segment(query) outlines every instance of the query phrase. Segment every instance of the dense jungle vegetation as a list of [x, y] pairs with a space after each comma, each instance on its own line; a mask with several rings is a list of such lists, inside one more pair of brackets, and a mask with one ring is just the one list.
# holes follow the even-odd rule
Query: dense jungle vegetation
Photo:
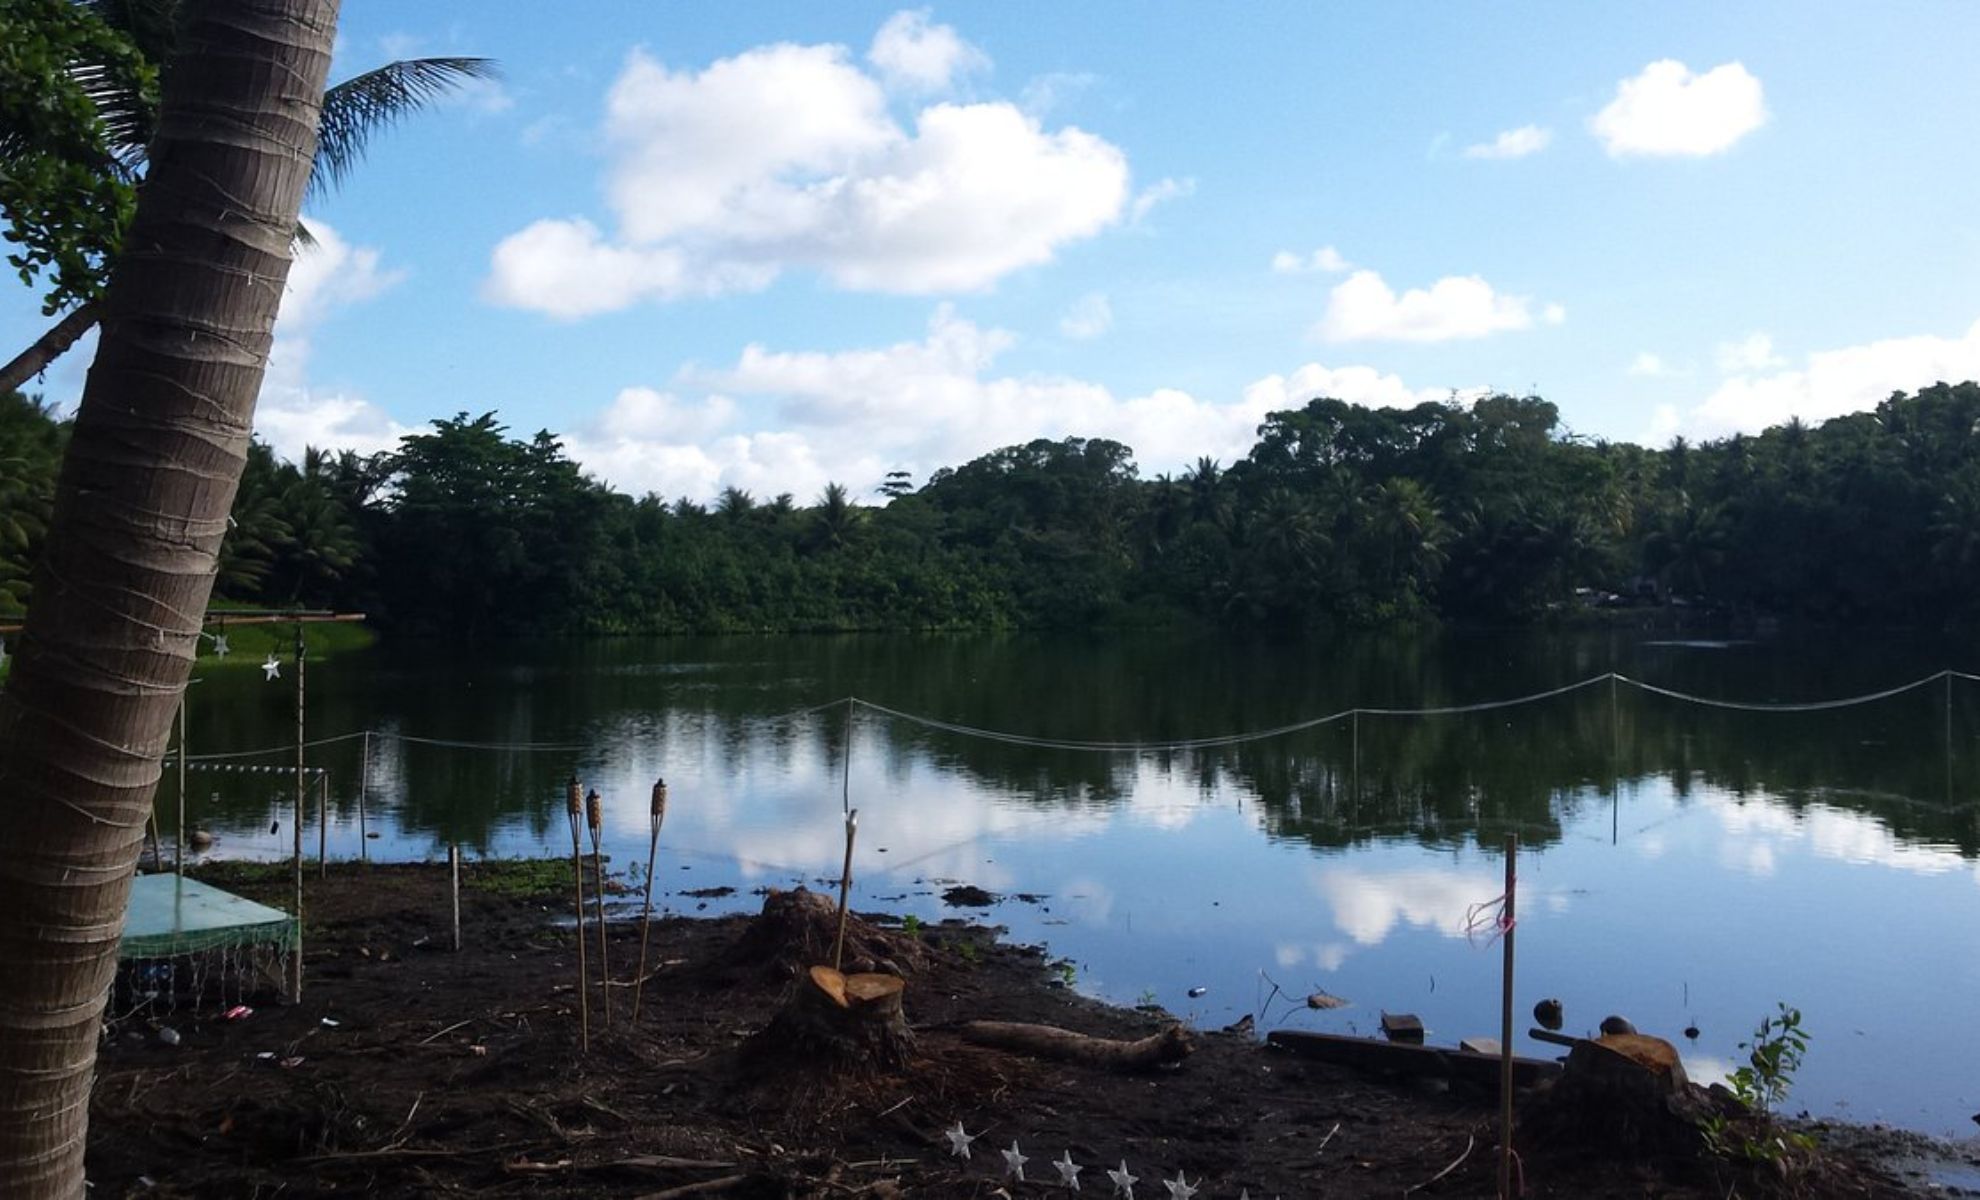
[[[1655, 450], [1564, 435], [1554, 405], [1537, 397], [1493, 396], [1473, 403], [1372, 410], [1325, 398], [1269, 416], [1248, 456], [1229, 465], [1203, 459], [1177, 477], [1141, 478], [1129, 447], [1101, 439], [1042, 440], [1001, 449], [915, 484], [897, 472], [882, 485], [884, 504], [859, 505], [842, 483], [806, 500], [726, 490], [714, 505], [618, 493], [585, 475], [549, 433], [513, 438], [492, 413], [437, 421], [386, 455], [309, 453], [297, 464], [254, 446], [220, 563], [216, 603], [361, 609], [391, 631], [450, 635], [1212, 625], [1233, 628], [1359, 627], [1414, 620], [1505, 623], [1542, 619], [1605, 597], [1845, 622], [1939, 625], [1972, 616], [1980, 590], [1980, 385], [1936, 385], [1812, 427], [1796, 421], [1760, 434]], [[65, 422], [35, 398], [0, 395], [0, 613], [23, 609], [66, 435]]]

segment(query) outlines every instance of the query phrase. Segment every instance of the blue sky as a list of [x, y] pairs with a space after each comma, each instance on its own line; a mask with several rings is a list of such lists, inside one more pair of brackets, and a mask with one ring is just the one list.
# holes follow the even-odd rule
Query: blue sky
[[[1547, 396], [1578, 434], [1659, 444], [1865, 408], [1889, 393], [1980, 373], [1980, 80], [1966, 57], [1980, 40], [1980, 6], [1958, 3], [1742, 5], [1116, 4], [901, 7], [848, 4], [525, 6], [347, 0], [335, 76], [401, 56], [476, 53], [499, 59], [506, 76], [384, 134], [343, 190], [309, 208], [323, 245], [297, 264], [257, 427], [284, 454], [310, 444], [376, 449], [433, 417], [495, 409], [517, 433], [553, 429], [591, 471], [624, 490], [706, 498], [727, 485], [809, 501], [829, 479], [869, 492], [889, 469], [927, 472], [1031, 436], [1111, 436], [1135, 447], [1144, 475], [1243, 453], [1262, 414], [1322, 394], [1378, 405], [1504, 389]], [[0, 294], [0, 337], [24, 346], [43, 322], [27, 288]], [[67, 361], [45, 380], [54, 399], [78, 394], [83, 364]]]

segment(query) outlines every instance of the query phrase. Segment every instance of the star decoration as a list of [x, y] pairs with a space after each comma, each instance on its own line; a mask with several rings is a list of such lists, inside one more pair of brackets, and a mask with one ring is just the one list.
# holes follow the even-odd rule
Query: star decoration
[[1114, 1187], [1113, 1195], [1133, 1200], [1133, 1186], [1139, 1179], [1128, 1172], [1127, 1164], [1123, 1158], [1119, 1169], [1108, 1169], [1107, 1174]]
[[1061, 1158], [1051, 1164], [1058, 1173], [1060, 1184], [1074, 1191], [1080, 1191], [1078, 1175], [1083, 1168], [1071, 1160], [1070, 1151], [1066, 1150]]
[[1201, 1178], [1195, 1186], [1187, 1182], [1185, 1174], [1179, 1170], [1177, 1178], [1171, 1181], [1167, 1180], [1162, 1181], [1164, 1187], [1167, 1191], [1171, 1200], [1190, 1200], [1200, 1188]]
[[945, 1130], [943, 1136], [948, 1140], [951, 1156], [967, 1159], [971, 1158], [970, 1145], [976, 1135], [967, 1134], [959, 1120], [952, 1128]]
[[265, 675], [265, 681], [276, 681], [280, 676], [280, 666], [279, 662], [272, 652], [261, 667]]
[[230, 653], [230, 647], [226, 635], [220, 634], [213, 637], [213, 646], [215, 657], [224, 658]]
[[1009, 1149], [1001, 1152], [1004, 1160], [1006, 1173], [1019, 1182], [1024, 1182], [1023, 1166], [1029, 1159], [1021, 1153], [1018, 1143], [1014, 1140]]

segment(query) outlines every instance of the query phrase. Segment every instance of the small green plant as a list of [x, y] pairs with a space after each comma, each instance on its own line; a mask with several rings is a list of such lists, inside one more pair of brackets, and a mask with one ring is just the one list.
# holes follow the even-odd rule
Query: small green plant
[[976, 943], [970, 940], [965, 940], [958, 943], [958, 954], [967, 965], [976, 966], [980, 961], [980, 951]]
[[1773, 1112], [1786, 1098], [1810, 1042], [1799, 1010], [1781, 1002], [1778, 1013], [1762, 1019], [1751, 1040], [1738, 1046], [1748, 1054], [1748, 1062], [1730, 1074], [1728, 1083], [1735, 1096], [1754, 1114], [1750, 1120], [1740, 1124], [1725, 1116], [1715, 1115], [1704, 1120], [1702, 1129], [1708, 1148], [1720, 1156], [1777, 1165], [1794, 1150], [1810, 1150], [1815, 1143], [1809, 1135], [1781, 1130], [1773, 1121]]
[[918, 939], [921, 934], [923, 926], [919, 917], [913, 914], [908, 914], [903, 918], [902, 931], [908, 937]]
[[1137, 998], [1137, 1006], [1142, 1007], [1154, 1007], [1158, 1002], [1157, 992], [1151, 987], [1144, 987]]
[[1075, 964], [1070, 959], [1061, 959], [1051, 965], [1051, 970], [1055, 972], [1066, 987], [1070, 988], [1076, 985], [1078, 972]]
[[1800, 1010], [1781, 1002], [1778, 1013], [1763, 1019], [1750, 1042], [1741, 1042], [1739, 1048], [1748, 1052], [1748, 1063], [1732, 1073], [1729, 1084], [1741, 1101], [1765, 1116], [1786, 1099], [1795, 1073], [1800, 1066], [1808, 1046], [1808, 1036], [1801, 1024]]

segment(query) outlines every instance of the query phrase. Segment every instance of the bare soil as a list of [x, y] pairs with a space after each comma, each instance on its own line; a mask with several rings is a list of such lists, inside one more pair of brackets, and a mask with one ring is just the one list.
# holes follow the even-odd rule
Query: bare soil
[[[464, 867], [463, 950], [453, 952], [445, 867], [344, 865], [310, 884], [303, 1002], [285, 1006], [272, 992], [249, 998], [253, 1013], [227, 1020], [216, 1003], [114, 1022], [105, 1037], [94, 1095], [89, 1163], [94, 1196], [199, 1197], [513, 1195], [549, 1196], [972, 1197], [1068, 1194], [1049, 1162], [1069, 1153], [1085, 1194], [1110, 1195], [1106, 1169], [1126, 1163], [1143, 1195], [1166, 1195], [1161, 1182], [1185, 1177], [1203, 1200], [1240, 1196], [1494, 1196], [1497, 1139], [1491, 1097], [1375, 1078], [1273, 1052], [1245, 1031], [1195, 1033], [1196, 1052], [1178, 1067], [1136, 1075], [1034, 1060], [963, 1043], [954, 1027], [970, 1019], [1040, 1022], [1111, 1038], [1141, 1038], [1174, 1023], [1167, 1014], [1109, 1007], [1055, 986], [1038, 951], [999, 943], [993, 929], [954, 921], [908, 933], [883, 917], [855, 918], [846, 969], [886, 966], [903, 974], [916, 1055], [905, 1069], [862, 1075], [743, 1050], [780, 1009], [796, 972], [821, 952], [808, 933], [745, 917], [655, 921], [639, 1023], [629, 1020], [639, 922], [611, 925], [612, 1019], [592, 988], [590, 1051], [581, 1050], [569, 890], [549, 890], [557, 872]], [[1519, 1145], [1523, 1187], [1533, 1197], [1936, 1196], [1870, 1164], [1876, 1139], [1802, 1158], [1789, 1174], [1694, 1158], [1626, 1163], [1560, 1146]], [[287, 885], [267, 870], [222, 864], [204, 873], [212, 883], [279, 905]], [[958, 1124], [976, 1138], [969, 1158], [953, 1156], [943, 1131]], [[1002, 1150], [1016, 1144], [1028, 1158], [1022, 1184], [1006, 1175]]]

